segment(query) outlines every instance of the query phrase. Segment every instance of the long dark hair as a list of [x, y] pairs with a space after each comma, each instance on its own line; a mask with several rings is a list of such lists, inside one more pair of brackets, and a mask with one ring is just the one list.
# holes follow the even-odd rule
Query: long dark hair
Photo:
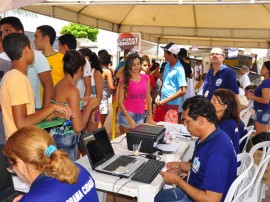
[[88, 48], [83, 48], [78, 50], [83, 54], [81, 55], [85, 56], [83, 57], [88, 56], [91, 63], [91, 68], [93, 68], [101, 72], [102, 73], [103, 73], [102, 66], [101, 68], [100, 62], [98, 58], [98, 57], [95, 52], [93, 52]]
[[221, 88], [214, 91], [214, 95], [219, 99], [219, 97], [221, 102], [227, 105], [227, 107], [225, 110], [223, 115], [219, 121], [222, 121], [227, 119], [231, 119], [235, 120], [239, 128], [241, 124], [240, 115], [239, 117], [240, 111], [240, 104], [239, 104], [237, 96], [236, 97], [235, 93], [228, 89], [223, 89]]
[[131, 77], [131, 75], [130, 70], [133, 64], [133, 62], [137, 57], [140, 61], [141, 64], [141, 59], [138, 53], [132, 53], [128, 55], [125, 61], [125, 63], [123, 73], [124, 86], [124, 90], [125, 94], [126, 94]]

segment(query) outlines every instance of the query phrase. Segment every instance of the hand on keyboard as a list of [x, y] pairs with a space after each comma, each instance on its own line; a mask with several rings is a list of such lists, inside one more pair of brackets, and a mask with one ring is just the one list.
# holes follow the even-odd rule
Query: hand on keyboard
[[168, 170], [166, 166], [164, 166], [161, 171], [163, 172], [167, 172], [167, 170]]

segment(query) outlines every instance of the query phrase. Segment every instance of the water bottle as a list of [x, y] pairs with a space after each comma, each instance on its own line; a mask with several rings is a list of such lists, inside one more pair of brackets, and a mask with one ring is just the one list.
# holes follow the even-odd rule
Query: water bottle
[[171, 142], [171, 135], [169, 131], [167, 131], [166, 136], [166, 144], [170, 144]]

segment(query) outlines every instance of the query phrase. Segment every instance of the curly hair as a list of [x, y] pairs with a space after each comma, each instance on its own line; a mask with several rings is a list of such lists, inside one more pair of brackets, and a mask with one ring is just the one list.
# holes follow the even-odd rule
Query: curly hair
[[43, 173], [47, 176], [58, 179], [61, 182], [72, 184], [76, 183], [78, 179], [79, 171], [77, 167], [68, 157], [67, 153], [61, 150], [57, 150], [52, 153], [50, 157], [45, 156], [45, 150], [51, 145], [55, 145], [53, 138], [44, 130], [36, 126], [25, 126], [16, 131], [12, 136], [8, 138], [7, 142], [3, 150], [4, 155], [15, 165], [18, 158], [22, 160], [22, 161], [31, 165], [37, 170]]

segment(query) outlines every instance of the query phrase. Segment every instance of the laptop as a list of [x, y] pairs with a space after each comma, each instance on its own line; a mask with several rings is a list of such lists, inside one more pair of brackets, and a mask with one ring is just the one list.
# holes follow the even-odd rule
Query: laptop
[[87, 153], [88, 159], [89, 157], [90, 164], [93, 170], [107, 174], [114, 175], [126, 178], [129, 178], [140, 166], [146, 162], [146, 159], [136, 158], [131, 156], [119, 155], [115, 154], [113, 149], [105, 127], [96, 130], [82, 135], [82, 140]]
[[15, 197], [24, 193], [15, 190], [12, 178], [12, 174], [7, 171], [7, 160], [5, 156], [4, 156], [2, 152], [3, 150], [4, 144], [0, 144], [0, 201], [3, 202], [12, 202]]

